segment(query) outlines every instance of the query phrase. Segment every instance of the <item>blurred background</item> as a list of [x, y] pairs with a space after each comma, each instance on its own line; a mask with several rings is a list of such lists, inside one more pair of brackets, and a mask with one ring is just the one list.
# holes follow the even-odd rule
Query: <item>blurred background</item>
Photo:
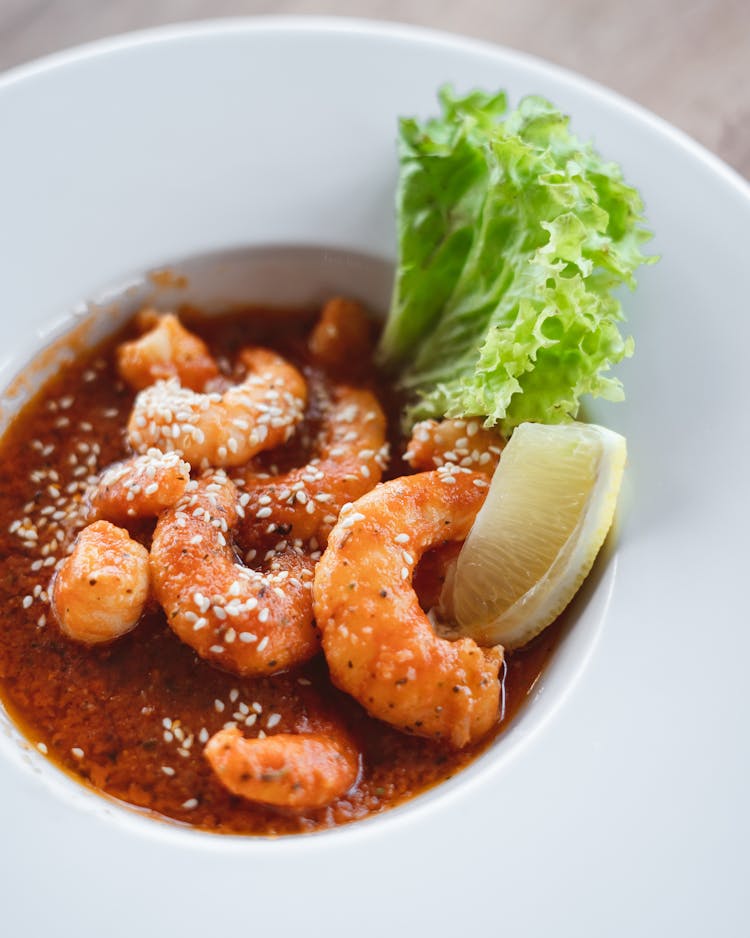
[[293, 14], [344, 15], [413, 23], [476, 37], [528, 52], [572, 69], [630, 97], [674, 123], [750, 178], [750, 0], [327, 0], [89, 0], [0, 0], [0, 70], [66, 47], [119, 32], [192, 19], [243, 15]]

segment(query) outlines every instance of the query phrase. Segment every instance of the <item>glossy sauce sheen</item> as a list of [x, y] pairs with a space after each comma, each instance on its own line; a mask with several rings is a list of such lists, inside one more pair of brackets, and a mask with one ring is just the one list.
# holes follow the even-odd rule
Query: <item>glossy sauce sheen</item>
[[[66, 772], [113, 797], [148, 812], [215, 832], [276, 835], [325, 829], [382, 812], [455, 775], [489, 745], [517, 713], [546, 664], [564, 626], [561, 621], [506, 661], [502, 713], [495, 731], [479, 745], [457, 752], [428, 740], [407, 736], [368, 716], [357, 703], [331, 686], [322, 654], [301, 670], [264, 679], [240, 679], [210, 667], [168, 629], [162, 612], [153, 606], [135, 631], [106, 647], [82, 647], [64, 638], [55, 623], [46, 596], [55, 557], [65, 556], [57, 544], [57, 531], [68, 523], [59, 514], [84, 491], [87, 477], [128, 454], [123, 433], [134, 395], [119, 381], [112, 361], [115, 344], [132, 333], [128, 330], [63, 370], [24, 410], [0, 443], [4, 483], [0, 491], [0, 596], [5, 619], [0, 634], [0, 692], [3, 704], [29, 740]], [[361, 779], [352, 791], [328, 807], [296, 814], [263, 807], [230, 795], [214, 777], [202, 755], [204, 741], [228, 721], [237, 721], [246, 735], [298, 730], [308, 715], [321, 712], [340, 714], [363, 753]], [[229, 359], [245, 344], [266, 344], [304, 366], [304, 336], [312, 320], [308, 314], [283, 314], [255, 310], [220, 318], [183, 317], [210, 345], [217, 356]], [[415, 578], [420, 592], [435, 594], [438, 565], [427, 556]], [[306, 459], [303, 453], [287, 452], [274, 460], [281, 466]], [[153, 523], [130, 529], [148, 546]], [[35, 532], [25, 535], [24, 518], [35, 521]], [[389, 475], [402, 473], [405, 467], [394, 459]], [[394, 436], [393, 453], [404, 448]]]

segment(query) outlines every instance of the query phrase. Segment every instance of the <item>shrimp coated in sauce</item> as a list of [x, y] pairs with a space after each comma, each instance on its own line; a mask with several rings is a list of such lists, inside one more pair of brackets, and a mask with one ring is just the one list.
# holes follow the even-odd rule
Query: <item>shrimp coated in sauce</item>
[[154, 593], [173, 631], [200, 655], [221, 668], [243, 676], [271, 675], [307, 660], [319, 650], [319, 636], [313, 620], [311, 589], [313, 563], [302, 551], [286, 545], [266, 553], [262, 572], [237, 563], [230, 535], [242, 510], [235, 487], [222, 471], [204, 479], [190, 483], [184, 497], [160, 516], [152, 541], [150, 565]]
[[125, 381], [136, 391], [144, 389], [159, 380], [176, 378], [181, 386], [197, 391], [203, 390], [208, 381], [218, 376], [219, 370], [204, 341], [184, 328], [176, 316], [171, 313], [160, 315], [153, 310], [143, 310], [137, 318], [138, 325], [147, 331], [138, 339], [119, 345], [116, 355], [118, 371]]
[[205, 468], [243, 465], [259, 452], [286, 443], [304, 414], [307, 393], [305, 380], [298, 370], [275, 352], [259, 347], [248, 347], [239, 354], [240, 361], [247, 371], [246, 379], [222, 393], [199, 393], [180, 386], [176, 378], [158, 382], [137, 394], [128, 425], [128, 438], [135, 452], [145, 452], [152, 446], [164, 451], [178, 451], [191, 465]]
[[79, 535], [72, 551], [55, 575], [52, 591], [52, 607], [62, 632], [74, 640], [87, 644], [110, 642], [130, 631], [138, 624], [149, 595], [149, 558], [147, 550], [124, 530], [106, 521], [98, 521], [86, 527]]
[[359, 374], [370, 365], [373, 349], [372, 324], [363, 307], [355, 301], [338, 297], [327, 302], [323, 309], [320, 318], [309, 337], [308, 346], [315, 361], [331, 371]]
[[275, 476], [250, 471], [244, 474], [245, 518], [241, 526], [247, 536], [260, 538], [270, 525], [285, 537], [306, 541], [315, 538], [320, 546], [324, 546], [344, 504], [355, 500], [379, 482], [387, 459], [387, 448], [385, 443], [386, 419], [377, 399], [371, 392], [336, 384], [328, 395], [324, 392], [323, 423], [314, 446], [315, 456], [305, 465]]
[[341, 797], [356, 783], [360, 770], [358, 750], [341, 726], [323, 724], [306, 733], [280, 733], [263, 738], [245, 738], [236, 726], [220, 730], [205, 744], [204, 755], [221, 784], [232, 793], [248, 800], [274, 806], [298, 809], [323, 807]]
[[190, 466], [176, 452], [164, 453], [152, 447], [146, 453], [112, 465], [105, 470], [89, 495], [92, 517], [116, 522], [123, 522], [134, 518], [153, 517], [172, 505], [183, 495], [190, 478]]
[[457, 749], [482, 738], [497, 721], [500, 692], [498, 673], [503, 660], [503, 648], [481, 649], [472, 639], [447, 640], [437, 636], [410, 582], [422, 552], [447, 541], [464, 540], [486, 495], [487, 481], [483, 475], [447, 466], [439, 470], [391, 480], [368, 493], [342, 513], [315, 572], [314, 608], [331, 677], [336, 685], [356, 698], [372, 715], [410, 733], [448, 741]]
[[479, 420], [467, 419], [444, 419], [439, 421], [430, 419], [415, 424], [404, 457], [405, 461], [416, 471], [430, 471], [447, 464], [451, 464], [492, 475], [498, 464], [505, 442], [502, 436], [495, 430], [482, 427]]

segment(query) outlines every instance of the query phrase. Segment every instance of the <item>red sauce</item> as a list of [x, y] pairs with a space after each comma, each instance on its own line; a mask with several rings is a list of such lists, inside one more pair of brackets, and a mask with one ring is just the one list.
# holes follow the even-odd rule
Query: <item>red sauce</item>
[[[68, 542], [85, 522], [76, 508], [89, 481], [104, 467], [128, 454], [123, 431], [134, 395], [118, 379], [112, 359], [115, 345], [130, 334], [127, 330], [69, 364], [27, 405], [0, 442], [4, 484], [0, 490], [0, 596], [5, 620], [0, 635], [0, 696], [6, 709], [31, 742], [41, 747], [55, 764], [85, 784], [155, 815], [216, 832], [275, 835], [325, 829], [382, 812], [453, 776], [495, 741], [519, 710], [545, 666], [565, 625], [559, 622], [505, 662], [503, 708], [494, 732], [479, 745], [457, 752], [438, 743], [406, 735], [369, 717], [355, 701], [332, 687], [322, 654], [298, 671], [263, 679], [241, 679], [212, 668], [174, 635], [160, 610], [152, 607], [135, 631], [106, 647], [83, 647], [63, 637], [48, 605], [47, 590], [56, 559], [65, 555], [59, 543]], [[231, 795], [220, 785], [202, 756], [203, 742], [229, 720], [240, 720], [247, 736], [259, 732], [273, 715], [274, 732], [292, 731], [306, 713], [335, 710], [350, 729], [363, 754], [363, 775], [354, 790], [327, 808], [295, 813], [266, 808]], [[243, 344], [265, 343], [304, 366], [303, 337], [311, 321], [309, 314], [287, 314], [281, 329], [280, 313], [256, 310], [227, 317], [196, 318], [186, 314], [191, 328], [205, 338], [218, 358], [230, 358]], [[422, 594], [435, 593], [441, 565], [427, 555], [415, 581]], [[148, 546], [152, 525], [141, 525], [135, 532]], [[303, 454], [286, 452], [283, 459], [303, 461]], [[396, 475], [405, 469], [394, 461]]]

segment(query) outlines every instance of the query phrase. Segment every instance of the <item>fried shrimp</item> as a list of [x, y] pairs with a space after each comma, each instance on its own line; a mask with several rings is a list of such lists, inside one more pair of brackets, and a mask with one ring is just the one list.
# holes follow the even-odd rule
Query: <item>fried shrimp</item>
[[502, 648], [482, 649], [471, 639], [449, 641], [436, 635], [410, 582], [422, 552], [443, 542], [465, 539], [488, 487], [484, 475], [448, 466], [439, 470], [391, 480], [368, 493], [342, 513], [315, 572], [314, 608], [332, 681], [355, 698], [374, 716], [410, 733], [447, 741], [458, 749], [483, 737], [497, 721], [500, 689], [498, 674], [503, 658]]
[[368, 391], [336, 384], [326, 402], [324, 421], [314, 446], [315, 455], [307, 464], [280, 475], [272, 476], [262, 473], [248, 472], [244, 475], [245, 518], [241, 526], [247, 536], [260, 537], [272, 524], [274, 532], [290, 539], [317, 540], [320, 546], [324, 546], [343, 505], [358, 498], [379, 482], [388, 455], [385, 441], [386, 419], [376, 397]]
[[499, 461], [505, 442], [502, 436], [495, 430], [482, 427], [479, 420], [463, 419], [444, 419], [439, 421], [425, 420], [415, 425], [404, 458], [417, 471], [430, 471], [447, 464], [451, 464], [492, 475]]
[[149, 559], [147, 550], [139, 543], [131, 539], [126, 531], [106, 521], [97, 521], [84, 529], [77, 538], [72, 552], [63, 563], [55, 576], [52, 591], [52, 607], [63, 634], [86, 645], [112, 641], [133, 629], [142, 615], [149, 593]]
[[190, 478], [190, 465], [175, 452], [165, 453], [153, 448], [146, 453], [112, 465], [105, 470], [89, 495], [92, 517], [115, 522], [122, 522], [133, 518], [154, 517], [175, 503], [183, 495]]
[[181, 386], [175, 378], [157, 382], [137, 394], [128, 425], [128, 438], [135, 452], [145, 452], [152, 446], [164, 451], [178, 451], [191, 465], [205, 468], [243, 465], [259, 452], [286, 443], [298, 422], [302, 419], [306, 401], [306, 382], [298, 370], [276, 353], [260, 347], [249, 347], [240, 352], [240, 361], [248, 371], [244, 381], [222, 393], [197, 393]]
[[312, 561], [301, 551], [288, 546], [266, 553], [263, 573], [237, 562], [230, 536], [241, 511], [235, 487], [222, 471], [199, 481], [190, 482], [184, 497], [160, 516], [152, 541], [150, 563], [154, 593], [173, 631], [201, 656], [225, 670], [244, 676], [273, 674], [309, 659], [321, 647], [312, 614]]
[[205, 343], [202, 339], [185, 329], [173, 313], [160, 315], [153, 310], [143, 310], [138, 317], [138, 325], [147, 330], [139, 339], [124, 343], [118, 347], [116, 355], [119, 374], [135, 390], [141, 390], [153, 384], [158, 380], [177, 378], [181, 386], [197, 391], [202, 390], [208, 381], [219, 374], [218, 368]]
[[248, 800], [269, 805], [299, 809], [323, 807], [341, 797], [356, 783], [360, 770], [358, 750], [341, 727], [332, 724], [316, 727], [314, 732], [296, 733], [280, 733], [264, 738], [245, 738], [237, 727], [224, 728], [213, 735], [204, 748], [204, 755], [222, 785], [234, 794]]
[[308, 346], [314, 359], [325, 367], [337, 371], [359, 371], [371, 361], [373, 348], [371, 322], [362, 306], [355, 301], [337, 297], [328, 301], [324, 307], [319, 320], [309, 337]]

